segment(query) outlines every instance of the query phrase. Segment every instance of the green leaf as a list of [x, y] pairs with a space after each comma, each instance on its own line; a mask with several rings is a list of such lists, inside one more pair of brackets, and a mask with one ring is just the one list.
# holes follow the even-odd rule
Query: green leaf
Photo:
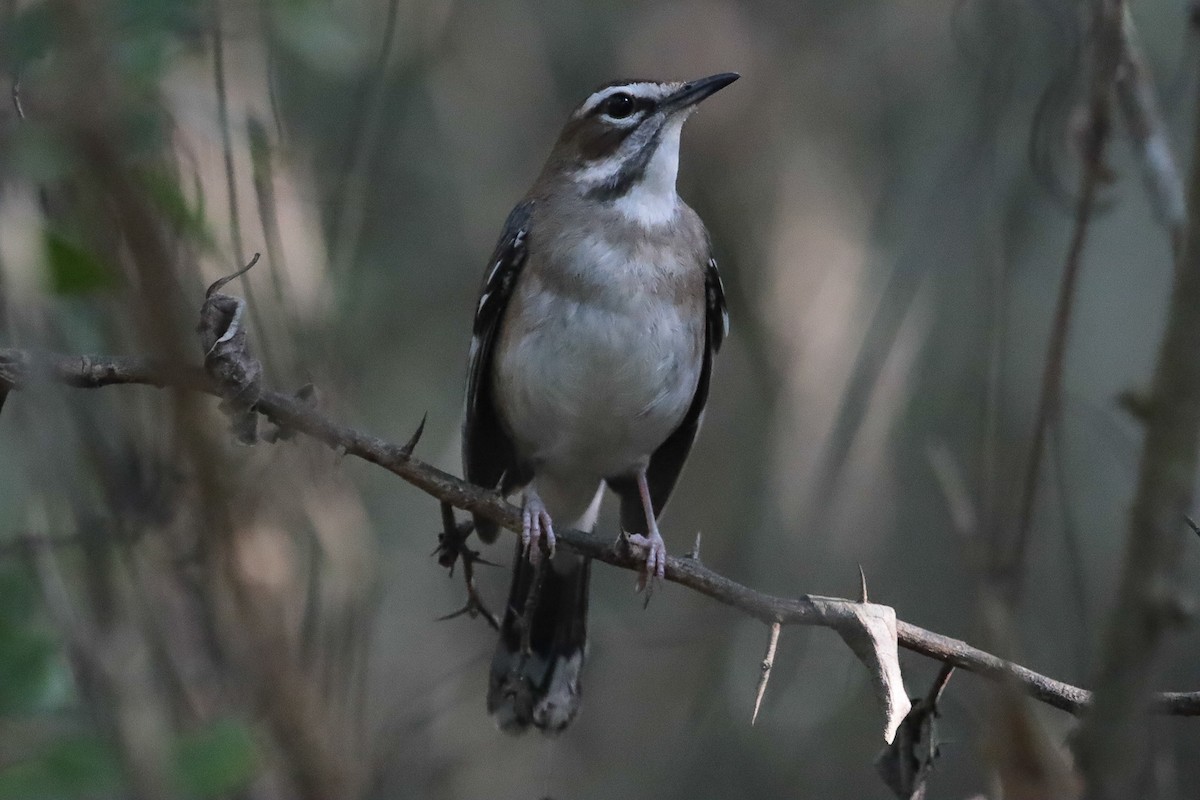
[[111, 747], [93, 736], [65, 739], [52, 745], [39, 757], [8, 766], [0, 771], [0, 800], [64, 800], [68, 798], [92, 798], [117, 791], [124, 785], [119, 759]]
[[258, 771], [258, 757], [250, 730], [244, 723], [234, 720], [221, 720], [201, 730], [182, 736], [177, 744], [177, 779], [179, 790], [189, 796], [205, 798], [223, 795], [245, 786]]
[[49, 272], [51, 290], [56, 294], [71, 295], [85, 294], [114, 287], [117, 281], [112, 271], [93, 255], [57, 232], [48, 230], [43, 238]]

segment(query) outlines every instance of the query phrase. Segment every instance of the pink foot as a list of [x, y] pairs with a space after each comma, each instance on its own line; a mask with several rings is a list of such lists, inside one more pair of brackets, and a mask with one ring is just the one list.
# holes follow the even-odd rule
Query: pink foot
[[636, 479], [648, 530], [648, 535], [633, 534], [628, 537], [631, 542], [646, 549], [646, 562], [644, 571], [638, 582], [638, 591], [644, 589], [653, 578], [665, 578], [666, 551], [664, 542], [659, 532], [645, 470], [638, 471]]
[[631, 534], [627, 537], [631, 543], [646, 549], [646, 562], [644, 571], [638, 583], [639, 590], [645, 587], [648, 581], [654, 578], [665, 578], [666, 551], [665, 544], [658, 530], [653, 530], [648, 537], [641, 534]]
[[522, 529], [521, 538], [524, 555], [534, 564], [538, 563], [541, 555], [541, 541], [544, 536], [547, 551], [552, 558], [555, 552], [556, 541], [551, 518], [545, 506], [536, 493], [531, 491], [526, 493], [522, 513]]

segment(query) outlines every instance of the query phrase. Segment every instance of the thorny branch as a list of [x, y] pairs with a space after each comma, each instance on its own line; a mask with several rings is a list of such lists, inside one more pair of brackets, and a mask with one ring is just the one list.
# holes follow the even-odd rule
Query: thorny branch
[[[467, 600], [464, 607], [438, 618], [442, 621], [465, 615], [472, 617], [482, 616], [495, 631], [500, 629], [499, 619], [488, 608], [478, 591], [474, 575], [474, 567], [476, 563], [494, 566], [492, 562], [483, 559], [478, 552], [467, 547], [465, 542], [472, 529], [472, 522], [457, 522], [454, 517], [453, 508], [449, 503], [441, 502], [442, 531], [438, 538], [438, 545], [433, 554], [438, 556], [438, 564], [453, 572], [456, 563], [461, 560], [467, 594]], [[410, 454], [424, 426], [425, 419], [406, 447]]]
[[[335, 422], [303, 399], [264, 388], [253, 408], [285, 430], [303, 433], [333, 448], [384, 468], [429, 495], [456, 508], [484, 516], [515, 532], [521, 529], [520, 511], [494, 492], [481, 489], [416, 458], [406, 448]], [[35, 383], [49, 381], [80, 388], [135, 384], [189, 389], [221, 397], [219, 388], [200, 367], [178, 367], [139, 357], [66, 356], [0, 349], [0, 385], [19, 390]], [[697, 558], [667, 557], [666, 580], [689, 588], [770, 624], [793, 624], [843, 628], [855, 603], [821, 596], [791, 598], [769, 595], [736, 582], [703, 566]], [[1006, 679], [1038, 701], [1073, 714], [1081, 713], [1091, 704], [1091, 692], [1047, 677], [958, 640], [897, 620], [897, 641], [902, 648], [993, 680]], [[640, 572], [643, 564], [629, 548], [592, 534], [566, 529], [558, 532], [558, 542], [586, 556], [619, 567]], [[1153, 708], [1156, 713], [1200, 717], [1200, 692], [1166, 692], [1153, 695]]]

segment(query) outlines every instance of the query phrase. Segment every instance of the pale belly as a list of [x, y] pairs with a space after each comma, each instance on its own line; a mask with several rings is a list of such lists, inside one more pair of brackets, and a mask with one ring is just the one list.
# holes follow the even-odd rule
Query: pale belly
[[698, 315], [647, 294], [621, 310], [580, 303], [553, 293], [543, 293], [527, 303], [522, 318], [539, 322], [522, 329], [506, 325], [493, 372], [493, 384], [506, 425], [522, 458], [531, 461], [536, 472], [587, 481], [628, 474], [646, 465], [650, 456], [681, 423], [693, 400], [702, 365], [703, 330], [696, 324]]

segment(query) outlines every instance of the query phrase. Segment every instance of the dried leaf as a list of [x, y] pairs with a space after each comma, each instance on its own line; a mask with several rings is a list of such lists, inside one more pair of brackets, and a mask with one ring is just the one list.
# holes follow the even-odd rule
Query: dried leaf
[[952, 667], [944, 666], [926, 697], [912, 699], [912, 708], [905, 718], [893, 742], [881, 751], [875, 761], [876, 770], [888, 787], [902, 800], [923, 800], [926, 793], [926, 783], [941, 752], [937, 728], [938, 702], [952, 671]]
[[922, 713], [914, 717], [918, 711], [924, 712], [919, 703], [900, 728], [894, 741], [880, 752], [875, 761], [876, 771], [896, 796], [902, 800], [923, 800], [926, 795], [926, 786], [929, 774], [938, 755], [935, 719], [933, 715]]
[[872, 603], [846, 603], [852, 615], [845, 618], [836, 628], [839, 634], [868, 669], [885, 717], [884, 738], [889, 745], [893, 742], [899, 727], [911, 708], [911, 703], [904, 687], [899, 663], [895, 611], [891, 607]]
[[245, 300], [217, 292], [222, 286], [247, 271], [257, 263], [259, 255], [255, 254], [254, 258], [242, 269], [213, 283], [206, 292], [206, 299], [201, 309], [198, 330], [205, 356], [205, 369], [218, 384], [223, 401], [222, 409], [229, 415], [234, 433], [241, 442], [248, 445], [257, 442], [257, 415], [252, 410], [261, 393], [262, 365], [250, 355], [245, 324], [243, 318], [246, 307]]

